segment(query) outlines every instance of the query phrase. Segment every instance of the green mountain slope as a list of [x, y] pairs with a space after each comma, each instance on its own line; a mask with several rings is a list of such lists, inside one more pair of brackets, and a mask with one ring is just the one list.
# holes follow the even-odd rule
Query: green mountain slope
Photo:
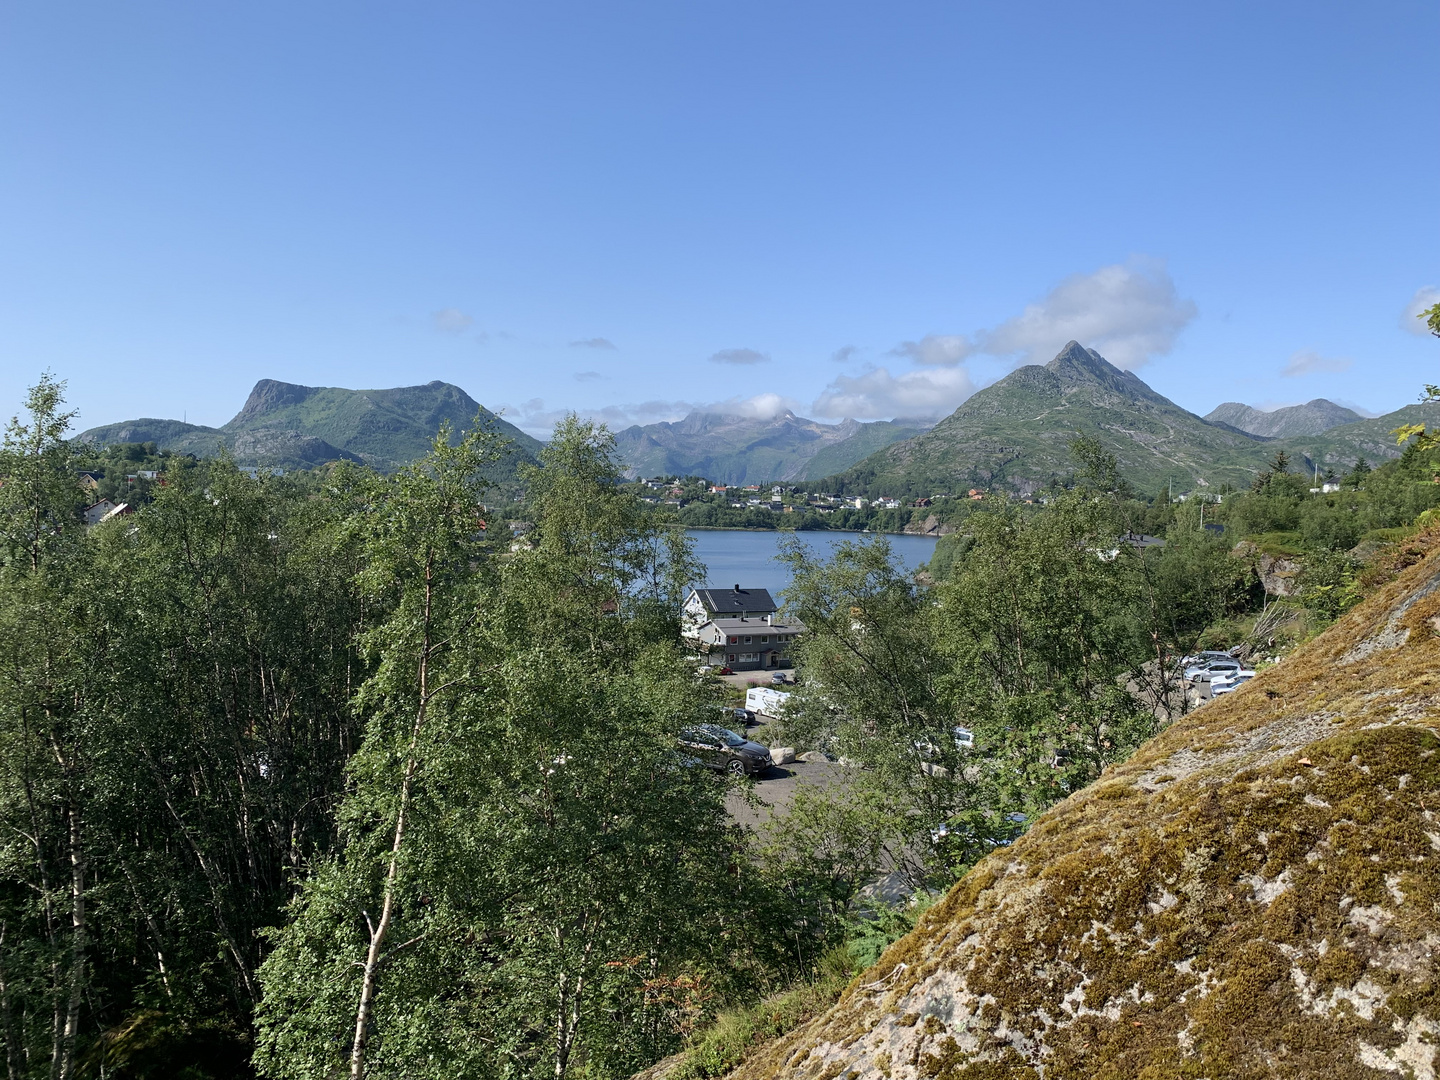
[[1360, 414], [1321, 397], [1302, 404], [1266, 412], [1238, 402], [1226, 402], [1205, 415], [1204, 419], [1213, 423], [1223, 423], [1253, 435], [1277, 438], [1318, 434], [1335, 427], [1363, 420]]
[[809, 462], [804, 476], [805, 480], [816, 480], [839, 472], [862, 460], [877, 451], [902, 440], [912, 438], [929, 427], [916, 421], [894, 420], [858, 424], [854, 434], [849, 438], [822, 448]]
[[[882, 446], [917, 433], [921, 425], [904, 421], [862, 423], [849, 419], [835, 426], [801, 418], [787, 411], [774, 418], [762, 419], [696, 412], [677, 422], [634, 426], [616, 434], [617, 449], [631, 476], [700, 475], [717, 482], [731, 484], [795, 480], [845, 468]], [[816, 472], [817, 461], [825, 471]]]
[[457, 433], [467, 429], [478, 415], [511, 441], [518, 451], [502, 470], [503, 478], [512, 477], [519, 460], [533, 460], [541, 443], [480, 406], [461, 388], [438, 380], [421, 386], [374, 390], [303, 386], [266, 379], [257, 383], [239, 413], [221, 428], [209, 428], [167, 420], [144, 419], [102, 426], [83, 432], [78, 438], [99, 443], [152, 441], [167, 450], [209, 457], [227, 449], [240, 464], [297, 468], [340, 459], [362, 461], [380, 470], [391, 470], [423, 456], [442, 423], [448, 421]]
[[1302, 458], [1309, 464], [1344, 472], [1361, 456], [1373, 463], [1400, 456], [1404, 448], [1397, 445], [1393, 430], [1408, 424], [1424, 424], [1432, 428], [1440, 424], [1440, 403], [1409, 405], [1381, 416], [1331, 428], [1318, 434], [1288, 438], [1282, 444], [1296, 461]]
[[844, 493], [903, 496], [962, 490], [972, 486], [1026, 493], [1037, 489], [1053, 477], [1067, 476], [1076, 467], [1067, 445], [1079, 433], [1096, 437], [1118, 460], [1123, 474], [1137, 487], [1154, 492], [1173, 480], [1178, 490], [1227, 484], [1247, 486], [1274, 450], [1269, 443], [1232, 428], [1207, 422], [1153, 391], [1134, 374], [1117, 369], [1097, 353], [1071, 341], [1049, 364], [1025, 366], [974, 395], [930, 431], [886, 448], [822, 483]]

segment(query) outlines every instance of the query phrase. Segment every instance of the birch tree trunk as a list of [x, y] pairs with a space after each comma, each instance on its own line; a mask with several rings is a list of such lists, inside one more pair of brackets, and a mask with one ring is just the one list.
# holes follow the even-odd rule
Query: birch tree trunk
[[71, 1080], [75, 1070], [75, 1053], [79, 1030], [80, 1010], [85, 982], [87, 931], [85, 893], [85, 879], [86, 865], [83, 844], [83, 826], [78, 809], [72, 804], [68, 811], [69, 825], [69, 859], [71, 867], [71, 910], [72, 930], [70, 983], [58, 1071], [60, 1080]]
[[401, 783], [395, 828], [385, 880], [379, 922], [371, 922], [367, 912], [366, 917], [370, 930], [370, 940], [363, 971], [361, 992], [356, 1015], [349, 1069], [351, 1080], [362, 1080], [365, 1074], [365, 1056], [383, 948], [393, 919], [400, 853], [402, 849], [418, 760], [419, 739], [425, 722], [428, 703], [428, 662], [430, 657], [433, 592], [434, 555], [432, 550], [425, 567], [425, 589], [422, 622], [423, 630], [417, 670], [419, 701], [407, 752], [407, 757]]

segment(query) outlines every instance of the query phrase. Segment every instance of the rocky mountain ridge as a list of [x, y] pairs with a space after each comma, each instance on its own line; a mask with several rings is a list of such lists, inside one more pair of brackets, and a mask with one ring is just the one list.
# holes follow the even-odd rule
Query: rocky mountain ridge
[[468, 429], [478, 417], [510, 441], [517, 452], [500, 468], [505, 477], [513, 476], [519, 461], [533, 461], [541, 443], [481, 406], [461, 388], [438, 380], [419, 386], [369, 390], [306, 386], [265, 379], [258, 381], [238, 413], [222, 427], [213, 428], [167, 420], [143, 419], [101, 426], [82, 432], [77, 438], [97, 443], [154, 442], [163, 449], [209, 457], [228, 450], [241, 465], [304, 468], [335, 460], [364, 462], [382, 470], [391, 470], [423, 456], [442, 424], [448, 422], [457, 434]]
[[1265, 411], [1237, 402], [1224, 402], [1203, 417], [1207, 421], [1226, 424], [1252, 435], [1280, 439], [1296, 436], [1316, 435], [1335, 427], [1364, 420], [1361, 414], [1323, 398], [1317, 398], [1303, 404]]
[[773, 417], [761, 418], [696, 411], [680, 420], [627, 428], [616, 434], [617, 450], [631, 477], [662, 475], [699, 475], [719, 483], [733, 484], [801, 480], [827, 475], [849, 466], [884, 446], [919, 433], [925, 426], [918, 422], [900, 420], [863, 423], [849, 418], [838, 424], [825, 424], [798, 416], [787, 410]]
[[1262, 440], [1228, 426], [1208, 422], [1158, 394], [1133, 373], [1117, 369], [1096, 352], [1071, 341], [1046, 365], [1026, 365], [973, 395], [927, 433], [887, 447], [824, 483], [846, 493], [908, 495], [963, 491], [971, 485], [1026, 494], [1073, 473], [1076, 465], [1068, 445], [1077, 433], [1094, 436], [1117, 458], [1123, 475], [1142, 489], [1157, 490], [1172, 479], [1182, 490], [1231, 484], [1247, 487], [1269, 454]]

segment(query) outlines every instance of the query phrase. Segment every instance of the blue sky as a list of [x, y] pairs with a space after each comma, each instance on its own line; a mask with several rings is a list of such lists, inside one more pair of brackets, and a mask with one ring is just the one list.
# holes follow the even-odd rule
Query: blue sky
[[1439, 6], [1432, 3], [609, 3], [7, 3], [0, 6], [0, 405], [7, 414], [43, 368], [67, 379], [82, 427], [146, 414], [222, 424], [258, 378], [365, 388], [448, 379], [535, 431], [569, 408], [623, 423], [675, 418], [694, 405], [839, 418], [944, 414], [976, 388], [1078, 336], [1196, 412], [1231, 398], [1269, 407], [1325, 396], [1381, 412], [1412, 400], [1422, 383], [1440, 381], [1440, 341], [1404, 329], [1404, 310], [1440, 286]]

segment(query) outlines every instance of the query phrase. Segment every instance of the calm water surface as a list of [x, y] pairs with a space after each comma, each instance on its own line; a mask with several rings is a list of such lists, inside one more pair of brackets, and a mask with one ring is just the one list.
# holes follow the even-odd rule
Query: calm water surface
[[[696, 555], [707, 567], [706, 585], [727, 588], [733, 586], [767, 588], [775, 596], [790, 584], [789, 568], [775, 559], [780, 537], [794, 534], [820, 555], [828, 557], [838, 544], [845, 541], [868, 542], [877, 535], [846, 532], [805, 531], [791, 534], [774, 531], [713, 530], [686, 530], [694, 542]], [[907, 569], [914, 570], [932, 557], [937, 540], [929, 537], [885, 534], [893, 550]]]

